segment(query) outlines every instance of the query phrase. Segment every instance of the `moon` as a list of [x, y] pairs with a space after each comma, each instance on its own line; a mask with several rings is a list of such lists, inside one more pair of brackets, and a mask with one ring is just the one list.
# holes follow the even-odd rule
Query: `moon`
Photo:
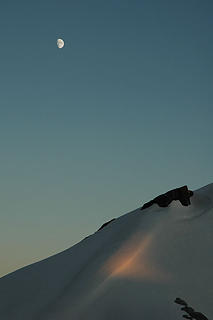
[[61, 39], [57, 39], [57, 47], [61, 49], [62, 48], [64, 47], [64, 41]]

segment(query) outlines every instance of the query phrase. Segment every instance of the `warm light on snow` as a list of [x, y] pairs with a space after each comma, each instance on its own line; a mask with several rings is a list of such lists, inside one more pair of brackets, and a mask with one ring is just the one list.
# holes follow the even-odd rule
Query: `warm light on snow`
[[106, 263], [103, 269], [106, 274], [111, 277], [121, 277], [141, 279], [151, 279], [156, 281], [160, 281], [168, 279], [168, 275], [164, 274], [163, 271], [158, 270], [154, 264], [149, 257], [149, 250], [151, 250], [151, 246], [153, 239], [153, 235], [148, 235], [141, 240], [140, 234], [135, 235], [116, 252]]

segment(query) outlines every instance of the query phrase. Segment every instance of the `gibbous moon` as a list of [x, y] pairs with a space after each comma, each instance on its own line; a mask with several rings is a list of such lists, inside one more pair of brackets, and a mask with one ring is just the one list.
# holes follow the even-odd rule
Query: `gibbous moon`
[[58, 48], [63, 48], [64, 46], [64, 41], [61, 39], [57, 39], [57, 44]]

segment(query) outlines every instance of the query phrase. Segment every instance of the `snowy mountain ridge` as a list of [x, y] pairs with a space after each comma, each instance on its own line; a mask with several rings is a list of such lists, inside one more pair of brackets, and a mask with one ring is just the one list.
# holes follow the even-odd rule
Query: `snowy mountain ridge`
[[194, 191], [190, 206], [184, 208], [179, 202], [174, 201], [166, 208], [160, 208], [155, 204], [151, 207], [142, 211], [137, 209], [116, 219], [104, 228], [96, 232], [69, 249], [51, 257], [18, 270], [0, 279], [0, 319], [9, 320], [56, 320], [125, 319], [181, 319], [182, 315], [179, 307], [173, 303], [176, 297], [181, 297], [197, 309], [205, 314], [209, 319], [213, 319], [213, 307], [212, 303], [213, 291], [213, 258], [212, 254], [213, 236], [213, 183]]

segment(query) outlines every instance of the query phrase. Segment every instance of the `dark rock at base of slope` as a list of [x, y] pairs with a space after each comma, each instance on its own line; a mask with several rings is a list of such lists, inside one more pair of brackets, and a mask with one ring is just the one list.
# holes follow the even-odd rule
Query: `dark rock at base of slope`
[[188, 305], [184, 300], [180, 298], [176, 298], [174, 302], [181, 305], [186, 306]]
[[206, 316], [199, 312], [194, 312], [194, 315], [193, 316], [195, 320], [208, 320], [208, 318]]
[[192, 319], [199, 320], [208, 320], [208, 318], [203, 314], [199, 312], [194, 311], [194, 309], [190, 307], [187, 306], [180, 309], [182, 310], [188, 313], [188, 314]]

